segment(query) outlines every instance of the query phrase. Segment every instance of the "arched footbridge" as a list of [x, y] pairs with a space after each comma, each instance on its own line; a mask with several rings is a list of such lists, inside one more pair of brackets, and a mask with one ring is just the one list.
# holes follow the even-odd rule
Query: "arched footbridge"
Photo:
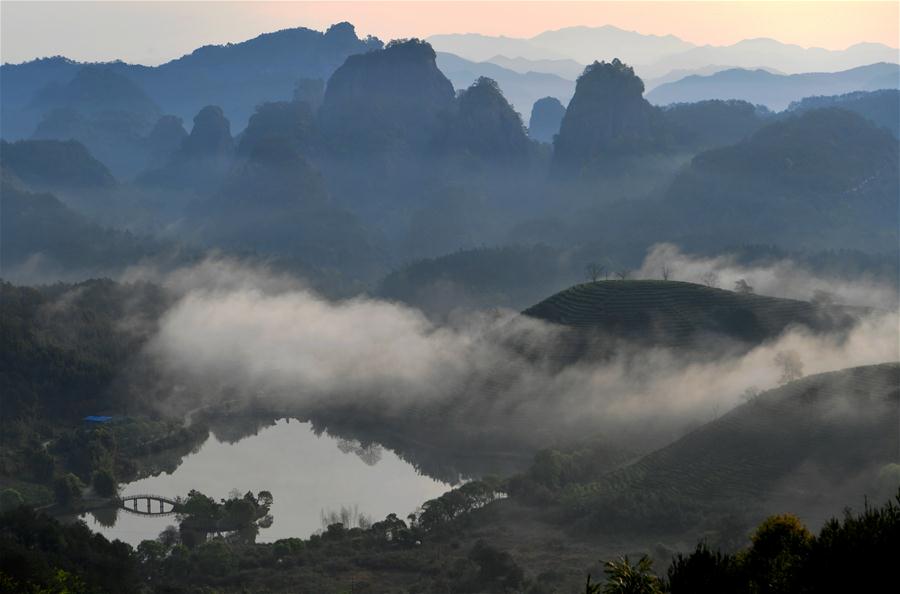
[[118, 508], [132, 513], [145, 516], [162, 516], [174, 514], [178, 512], [181, 504], [177, 501], [163, 496], [148, 494], [126, 495], [118, 499]]

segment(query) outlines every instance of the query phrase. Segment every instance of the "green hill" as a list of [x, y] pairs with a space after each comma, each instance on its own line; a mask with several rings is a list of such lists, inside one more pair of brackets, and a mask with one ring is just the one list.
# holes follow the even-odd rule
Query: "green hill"
[[864, 495], [879, 496], [876, 478], [880, 469], [897, 461], [900, 438], [897, 427], [900, 398], [900, 363], [889, 363], [814, 375], [761, 394], [716, 420], [628, 466], [609, 473], [592, 484], [571, 489], [568, 501], [569, 510], [592, 526], [661, 531], [686, 529], [701, 521], [713, 525], [719, 517], [738, 514], [752, 521], [763, 515], [791, 510], [814, 521], [840, 507], [842, 501], [859, 500]]
[[853, 319], [848, 310], [824, 309], [807, 302], [734, 292], [681, 281], [635, 280], [582, 283], [556, 294], [524, 311], [524, 315], [567, 327], [573, 331], [564, 333], [562, 349], [568, 356], [579, 357], [595, 349], [602, 351], [615, 346], [614, 341], [625, 340], [641, 345], [704, 350], [720, 349], [727, 344], [743, 349], [775, 338], [792, 326], [802, 326], [818, 332], [846, 329], [852, 325]]

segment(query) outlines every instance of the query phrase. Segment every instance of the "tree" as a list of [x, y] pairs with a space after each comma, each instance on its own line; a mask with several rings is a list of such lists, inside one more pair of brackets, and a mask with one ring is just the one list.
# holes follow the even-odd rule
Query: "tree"
[[588, 263], [585, 268], [585, 274], [588, 279], [592, 282], [596, 282], [603, 274], [605, 270], [604, 266], [601, 265], [594, 262]]
[[58, 503], [63, 506], [68, 506], [73, 504], [81, 499], [83, 485], [79, 478], [71, 473], [58, 477], [54, 482], [54, 494]]
[[629, 276], [629, 271], [623, 269], [621, 270], [620, 270], [615, 273], [616, 277], [620, 280], [626, 280]]
[[661, 269], [661, 273], [663, 281], [664, 280], [669, 280], [670, 277], [672, 272], [671, 268], [664, 264]]
[[23, 504], [24, 500], [21, 494], [13, 488], [8, 488], [0, 492], [0, 511], [6, 511], [17, 507]]
[[660, 579], [652, 571], [652, 562], [648, 556], [643, 555], [635, 565], [631, 564], [627, 556], [604, 563], [604, 572], [607, 577], [607, 581], [603, 588], [603, 594], [662, 594]]
[[803, 377], [803, 364], [798, 354], [794, 351], [781, 351], [776, 354], [774, 361], [776, 365], [781, 369], [781, 376], [778, 384], [783, 385]]
[[755, 292], [753, 287], [744, 279], [739, 279], [734, 286], [734, 291], [738, 293], [745, 294], [752, 294]]
[[98, 495], [105, 497], [111, 497], [115, 495], [117, 490], [117, 483], [111, 471], [105, 468], [95, 471], [92, 478], [92, 482], [94, 489]]
[[757, 529], [751, 537], [752, 546], [747, 554], [745, 563], [755, 587], [753, 591], [761, 593], [780, 594], [787, 594], [798, 591], [801, 585], [799, 578], [800, 570], [808, 558], [814, 537], [796, 516], [788, 513], [767, 518]]
[[708, 287], [717, 287], [719, 282], [719, 277], [717, 273], [713, 271], [708, 271], [700, 277], [701, 282]]

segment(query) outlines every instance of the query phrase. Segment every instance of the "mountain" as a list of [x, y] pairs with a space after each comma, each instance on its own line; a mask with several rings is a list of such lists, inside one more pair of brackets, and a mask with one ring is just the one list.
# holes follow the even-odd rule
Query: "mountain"
[[11, 172], [22, 181], [35, 188], [99, 189], [112, 187], [116, 184], [116, 180], [105, 166], [94, 158], [82, 144], [73, 140], [66, 141], [48, 140], [24, 140], [11, 143], [0, 141], [0, 165], [5, 170]]
[[859, 91], [836, 96], [825, 96], [807, 97], [790, 105], [787, 110], [793, 113], [826, 107], [836, 107], [857, 113], [879, 126], [890, 130], [896, 137], [900, 137], [900, 90], [894, 89], [885, 89], [871, 92]]
[[542, 320], [568, 329], [557, 347], [557, 356], [564, 360], [576, 359], [586, 355], [603, 355], [613, 353], [622, 340], [649, 347], [662, 347], [690, 351], [700, 350], [720, 355], [727, 352], [740, 352], [775, 338], [791, 327], [803, 326], [815, 332], [836, 330], [851, 327], [854, 318], [838, 311], [826, 316], [819, 307], [807, 302], [740, 293], [680, 281], [614, 280], [580, 284], [560, 292], [525, 310], [523, 315]]
[[691, 49], [695, 46], [672, 35], [661, 36], [640, 34], [636, 32], [623, 30], [613, 26], [608, 25], [597, 27], [579, 26], [544, 32], [528, 40], [533, 45], [573, 59], [585, 64], [618, 58], [631, 64], [647, 64], [655, 62], [669, 55]]
[[119, 177], [130, 177], [147, 165], [143, 140], [160, 117], [160, 109], [139, 86], [126, 76], [107, 66], [88, 65], [80, 68], [72, 79], [65, 84], [51, 83], [37, 92], [28, 107], [44, 114], [32, 136], [39, 139], [78, 140]]
[[437, 63], [442, 72], [450, 79], [456, 89], [465, 89], [481, 77], [486, 77], [495, 80], [509, 101], [520, 114], [528, 114], [535, 101], [546, 96], [556, 97], [566, 104], [574, 92], [575, 84], [573, 80], [563, 78], [554, 74], [535, 72], [520, 73], [489, 62], [473, 62], [451, 54], [441, 52], [437, 54]]
[[179, 232], [208, 247], [229, 249], [273, 256], [292, 257], [312, 266], [340, 270], [345, 273], [366, 272], [380, 264], [380, 253], [357, 218], [331, 201], [320, 172], [305, 159], [289, 136], [265, 136], [256, 139], [223, 179], [221, 186], [212, 196], [198, 200], [188, 208], [187, 215], [179, 224]]
[[152, 255], [161, 253], [164, 249], [158, 242], [138, 237], [126, 232], [105, 228], [89, 221], [63, 204], [53, 194], [29, 192], [4, 169], [2, 176], [2, 199], [0, 203], [0, 265], [5, 279], [34, 284], [55, 280], [105, 276]]
[[744, 101], [732, 100], [708, 100], [691, 103], [679, 103], [669, 105], [663, 108], [663, 115], [669, 126], [676, 143], [693, 151], [729, 145], [743, 140], [767, 123], [773, 114], [767, 110]]
[[438, 123], [438, 114], [450, 108], [455, 96], [453, 86], [436, 65], [436, 54], [429, 44], [418, 40], [389, 43], [385, 49], [351, 56], [329, 79], [324, 98], [318, 114], [322, 130], [336, 151], [358, 153], [394, 148], [410, 148], [423, 146], [433, 134]]
[[575, 93], [565, 112], [559, 133], [554, 142], [553, 167], [557, 174], [566, 171], [577, 174], [609, 167], [623, 159], [643, 154], [658, 152], [665, 142], [664, 122], [658, 109], [650, 105], [643, 97], [643, 83], [629, 66], [616, 59], [611, 62], [594, 62], [578, 80]]
[[[150, 98], [165, 111], [188, 120], [205, 105], [219, 104], [238, 130], [243, 128], [256, 106], [262, 102], [291, 99], [296, 83], [302, 79], [326, 79], [351, 55], [381, 48], [383, 44], [376, 38], [359, 39], [350, 23], [337, 23], [324, 32], [303, 28], [288, 29], [264, 34], [244, 42], [205, 46], [175, 60], [153, 67], [115, 62], [98, 65], [126, 77], [142, 88]], [[9, 140], [31, 135], [41, 111], [30, 108], [30, 101], [39, 90], [49, 84], [66, 85], [83, 65], [63, 58], [52, 58], [17, 64], [3, 64], [0, 68], [3, 135]]]
[[663, 58], [640, 69], [641, 75], [650, 78], [658, 77], [674, 70], [699, 68], [712, 64], [726, 64], [743, 69], [772, 69], [790, 74], [809, 72], [837, 72], [879, 62], [898, 63], [898, 50], [878, 43], [860, 43], [841, 50], [828, 50], [821, 48], [806, 48], [796, 45], [783, 43], [773, 39], [760, 38], [744, 40], [728, 46], [708, 46], [697, 47]]
[[630, 63], [643, 64], [654, 62], [672, 54], [685, 51], [695, 46], [672, 36], [645, 35], [609, 26], [595, 27], [570, 27], [552, 31], [547, 31], [528, 39], [490, 36], [475, 34], [455, 34], [430, 36], [428, 40], [438, 51], [452, 53], [473, 61], [492, 61], [495, 56], [536, 61], [552, 61], [567, 60], [585, 64], [617, 58]]
[[584, 71], [585, 65], [570, 59], [545, 59], [531, 60], [521, 57], [512, 58], [502, 55], [496, 55], [485, 61], [522, 74], [526, 74], [530, 72], [554, 74], [562, 78], [574, 81]]
[[559, 131], [566, 109], [556, 97], [545, 97], [536, 101], [532, 107], [528, 130], [531, 137], [542, 142], [552, 143], [555, 136]]
[[891, 134], [852, 112], [833, 108], [807, 111], [774, 121], [739, 143], [698, 154], [667, 190], [660, 216], [680, 230], [680, 239], [705, 237], [730, 244], [738, 237], [752, 238], [755, 243], [774, 243], [795, 248], [813, 249], [836, 245], [877, 251], [896, 249], [897, 240], [898, 194], [900, 190], [898, 141]]
[[438, 52], [454, 54], [468, 60], [479, 62], [489, 61], [493, 56], [500, 55], [532, 60], [555, 59], [562, 59], [567, 57], [546, 49], [535, 46], [526, 39], [498, 36], [493, 36], [471, 33], [464, 34], [446, 34], [432, 35], [426, 39]]
[[647, 100], [658, 105], [714, 99], [738, 99], [764, 105], [775, 110], [784, 110], [790, 103], [808, 96], [841, 94], [853, 91], [868, 91], [886, 88], [896, 89], [900, 84], [900, 68], [897, 64], [879, 63], [840, 72], [828, 72], [785, 75], [776, 74], [763, 70], [730, 69], [706, 76], [692, 75], [677, 81], [663, 84], [647, 93]]
[[481, 77], [469, 87], [458, 94], [451, 114], [447, 116], [436, 143], [442, 150], [453, 153], [481, 164], [488, 163], [496, 165], [525, 165], [532, 148], [520, 115], [511, 106], [495, 81], [486, 77]]
[[820, 523], [847, 501], [874, 494], [875, 476], [882, 467], [895, 461], [899, 444], [896, 422], [900, 404], [900, 364], [892, 363], [843, 370], [811, 376], [764, 393], [654, 453], [582, 487], [570, 507], [587, 524], [614, 530], [677, 532], [702, 521], [713, 530], [723, 529], [722, 517], [737, 515], [753, 523], [766, 515], [791, 509], [809, 522]]
[[160, 168], [146, 171], [138, 177], [137, 182], [142, 185], [166, 188], [188, 188], [204, 191], [215, 189], [221, 182], [223, 177], [230, 166], [235, 150], [234, 140], [231, 134], [230, 123], [219, 106], [209, 105], [200, 110], [193, 120], [193, 126], [189, 135], [183, 137], [176, 151], [170, 154]]
[[[675, 82], [690, 76], [708, 76], [720, 72], [734, 69], [734, 66], [710, 65], [691, 69], [678, 69], [670, 71], [661, 76], [653, 77], [642, 76], [647, 92], [651, 91], [656, 88], [666, 83]], [[776, 70], [766, 68], [759, 68], [774, 74], [784, 74]]]

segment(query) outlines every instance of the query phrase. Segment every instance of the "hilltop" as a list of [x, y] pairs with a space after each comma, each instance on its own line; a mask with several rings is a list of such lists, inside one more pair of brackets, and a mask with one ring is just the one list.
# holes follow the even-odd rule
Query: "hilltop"
[[580, 284], [558, 293], [524, 311], [524, 315], [563, 326], [575, 331], [568, 333], [562, 349], [568, 356], [580, 356], [599, 347], [601, 352], [611, 348], [614, 340], [625, 340], [643, 345], [676, 348], [688, 347], [701, 350], [717, 350], [727, 343], [734, 347], [747, 348], [775, 338], [792, 326], [802, 326], [815, 331], [827, 331], [850, 327], [853, 318], [845, 311], [826, 311], [808, 302], [735, 292], [681, 281], [635, 280], [613, 280]]

